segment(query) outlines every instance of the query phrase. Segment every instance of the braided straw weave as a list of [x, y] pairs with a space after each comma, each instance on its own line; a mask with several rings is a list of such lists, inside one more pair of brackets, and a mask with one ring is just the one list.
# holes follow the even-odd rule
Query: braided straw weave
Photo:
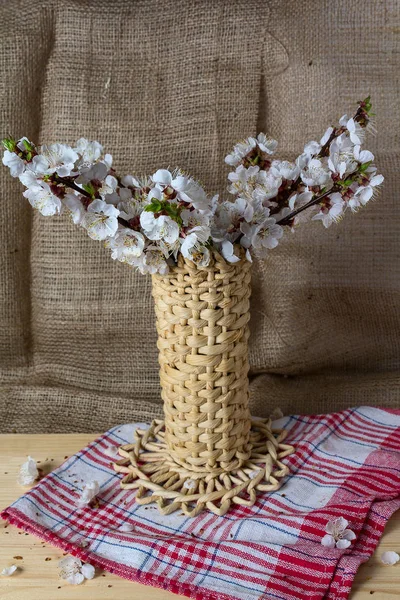
[[177, 265], [166, 275], [153, 275], [153, 292], [157, 322], [160, 375], [165, 421], [155, 421], [147, 431], [138, 431], [136, 443], [119, 449], [124, 459], [115, 464], [116, 470], [125, 474], [121, 486], [139, 490], [136, 498], [139, 503], [157, 502], [164, 515], [180, 508], [188, 515], [195, 517], [204, 507], [219, 515], [224, 514], [232, 503], [254, 504], [257, 490], [262, 491], [278, 489], [281, 479], [289, 470], [279, 460], [294, 451], [292, 447], [282, 444], [286, 432], [271, 432], [269, 420], [252, 421], [248, 404], [248, 359], [250, 276], [250, 263], [243, 259], [233, 264], [227, 262], [215, 251], [209, 266], [201, 268], [180, 256]]

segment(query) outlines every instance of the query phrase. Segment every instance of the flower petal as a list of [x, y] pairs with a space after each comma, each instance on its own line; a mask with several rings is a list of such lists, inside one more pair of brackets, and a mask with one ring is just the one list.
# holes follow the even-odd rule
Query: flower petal
[[32, 457], [28, 456], [28, 460], [24, 463], [21, 466], [17, 480], [18, 484], [24, 486], [33, 484], [39, 475], [36, 462]]
[[66, 579], [70, 584], [77, 585], [81, 584], [84, 580], [85, 579], [84, 575], [80, 572], [75, 572], [77, 573], [71, 573]]
[[374, 187], [375, 186], [380, 185], [384, 180], [384, 179], [383, 175], [379, 174], [372, 177], [370, 181], [370, 185]]
[[93, 565], [87, 563], [83, 565], [81, 569], [81, 573], [83, 574], [84, 578], [89, 579], [93, 579], [93, 578], [95, 574], [95, 569]]
[[335, 540], [332, 535], [325, 535], [321, 540], [321, 544], [326, 547], [330, 548], [334, 548], [335, 546]]
[[60, 569], [65, 570], [72, 569], [76, 567], [80, 569], [82, 565], [82, 563], [80, 559], [72, 556], [67, 556], [59, 561], [58, 565]]
[[356, 539], [356, 534], [352, 531], [353, 530], [347, 529], [343, 532], [342, 536], [342, 540], [343, 539], [351, 541], [355, 539]]
[[391, 551], [385, 551], [381, 556], [381, 560], [383, 564], [389, 565], [393, 565], [399, 562], [400, 558], [399, 554], [397, 552]]
[[339, 539], [341, 540], [337, 541], [336, 546], [339, 549], [345, 549], [351, 546], [351, 542], [349, 540], [343, 539]]
[[125, 532], [130, 532], [134, 531], [135, 527], [131, 524], [126, 522], [126, 523], [121, 524], [118, 528], [118, 531]]
[[4, 576], [8, 576], [6, 577], [13, 575], [14, 573], [18, 568], [16, 565], [12, 565], [9, 567], [7, 567], [3, 569], [0, 573], [0, 575]]
[[341, 517], [340, 517], [334, 520], [334, 526], [337, 531], [342, 532], [346, 529], [349, 524], [349, 523], [345, 518]]
[[191, 479], [188, 479], [184, 482], [183, 487], [186, 489], [190, 490], [195, 488], [196, 486], [196, 485], [195, 481]]
[[170, 185], [172, 181], [172, 176], [170, 172], [166, 169], [159, 169], [153, 174], [152, 179], [154, 182], [163, 185]]

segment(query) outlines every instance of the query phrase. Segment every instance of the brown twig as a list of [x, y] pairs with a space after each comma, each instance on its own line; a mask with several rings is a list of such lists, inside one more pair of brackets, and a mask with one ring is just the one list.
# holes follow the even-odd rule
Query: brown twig
[[331, 189], [325, 192], [321, 195], [315, 197], [304, 205], [293, 211], [286, 216], [279, 220], [276, 224], [283, 226], [284, 225], [288, 225], [292, 219], [300, 213], [314, 205], [318, 204], [323, 198], [333, 193], [338, 191], [340, 188], [333, 186]]
[[91, 199], [92, 197], [90, 193], [76, 185], [73, 181], [68, 178], [64, 178], [57, 176], [56, 176], [53, 181], [56, 184], [61, 183], [67, 187], [79, 192], [82, 195], [86, 197]]
[[[61, 183], [67, 187], [79, 192], [82, 195], [88, 198], [93, 199], [90, 193], [76, 185], [73, 181], [68, 178], [62, 178], [57, 176], [53, 183]], [[127, 221], [121, 217], [118, 217], [118, 222], [126, 228], [133, 229], [128, 221]]]

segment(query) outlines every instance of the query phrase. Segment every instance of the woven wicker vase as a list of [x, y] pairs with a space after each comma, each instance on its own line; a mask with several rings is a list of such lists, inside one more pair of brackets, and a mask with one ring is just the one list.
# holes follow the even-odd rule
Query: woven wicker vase
[[205, 509], [223, 516], [232, 504], [253, 505], [258, 492], [277, 490], [288, 470], [280, 459], [293, 452], [293, 447], [283, 444], [286, 431], [271, 431], [271, 421], [267, 419], [252, 420], [249, 411], [248, 386], [248, 359], [250, 276], [250, 263], [245, 260], [229, 265], [218, 253], [214, 252], [209, 267], [200, 268], [180, 255], [177, 265], [166, 275], [153, 275], [153, 292], [157, 322], [160, 375], [165, 421], [153, 421], [149, 429], [136, 431], [136, 443], [120, 448], [121, 459], [114, 468], [125, 475], [121, 485], [125, 488], [137, 489], [136, 501], [143, 504], [156, 501], [161, 512], [167, 514], [179, 509], [190, 517]]

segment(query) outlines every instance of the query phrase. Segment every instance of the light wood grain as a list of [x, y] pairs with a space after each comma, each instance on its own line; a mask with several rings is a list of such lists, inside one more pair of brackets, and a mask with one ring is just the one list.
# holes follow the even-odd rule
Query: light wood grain
[[[58, 561], [62, 555], [61, 551], [2, 522], [0, 526], [0, 570], [12, 564], [16, 564], [21, 567], [17, 574], [7, 578], [0, 578], [0, 600], [177, 600], [181, 597], [162, 590], [133, 583], [107, 573], [98, 573], [94, 579], [79, 586], [72, 586], [58, 577]], [[63, 462], [66, 456], [75, 453], [95, 437], [91, 434], [49, 435], [15, 435], [0, 435], [0, 508], [5, 508], [22, 494], [24, 490], [17, 485], [16, 480], [19, 468], [29, 454], [41, 462], [40, 466], [47, 473]], [[400, 563], [392, 567], [386, 567], [378, 560], [381, 553], [387, 550], [395, 550], [400, 553], [400, 510], [389, 522], [375, 555], [364, 565], [360, 568], [353, 586], [351, 600], [400, 600]], [[23, 559], [12, 558], [17, 556]]]

